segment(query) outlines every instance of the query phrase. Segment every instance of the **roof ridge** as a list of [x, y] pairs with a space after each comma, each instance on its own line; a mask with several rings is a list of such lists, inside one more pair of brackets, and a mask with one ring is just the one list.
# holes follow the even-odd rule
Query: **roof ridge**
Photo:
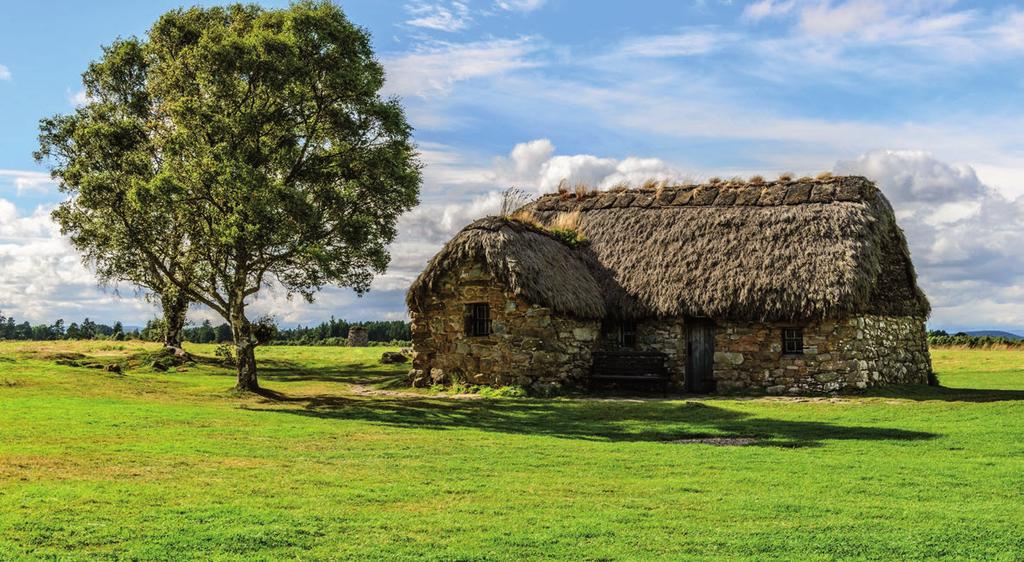
[[862, 176], [829, 176], [816, 178], [782, 179], [767, 181], [715, 181], [692, 185], [663, 186], [655, 189], [647, 188], [578, 193], [564, 192], [543, 195], [530, 204], [538, 211], [601, 210], [611, 208], [651, 208], [705, 206], [778, 206], [814, 203], [857, 202], [870, 200], [878, 193], [878, 189], [873, 182]]

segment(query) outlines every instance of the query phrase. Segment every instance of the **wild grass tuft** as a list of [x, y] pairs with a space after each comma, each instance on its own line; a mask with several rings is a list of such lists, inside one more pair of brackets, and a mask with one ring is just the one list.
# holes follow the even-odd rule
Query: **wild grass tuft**
[[581, 215], [580, 211], [577, 210], [569, 212], [561, 212], [554, 216], [548, 226], [552, 229], [569, 230], [577, 230], [579, 227]]
[[545, 225], [536, 217], [532, 210], [520, 208], [507, 217], [510, 220], [531, 226], [543, 230], [545, 229]]

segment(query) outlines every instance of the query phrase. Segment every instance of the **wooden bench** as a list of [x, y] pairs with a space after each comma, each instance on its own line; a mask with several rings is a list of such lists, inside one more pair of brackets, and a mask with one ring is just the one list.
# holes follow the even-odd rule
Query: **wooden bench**
[[670, 377], [666, 362], [668, 358], [666, 354], [659, 352], [631, 351], [604, 351], [592, 353], [592, 367], [589, 382], [590, 391], [597, 383], [606, 382], [651, 383], [660, 385], [663, 395], [667, 395]]

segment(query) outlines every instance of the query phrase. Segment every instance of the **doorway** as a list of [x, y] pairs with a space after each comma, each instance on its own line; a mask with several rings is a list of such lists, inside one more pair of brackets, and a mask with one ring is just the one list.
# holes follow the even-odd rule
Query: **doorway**
[[715, 326], [712, 321], [705, 319], [686, 319], [685, 323], [687, 354], [685, 380], [685, 388], [687, 392], [698, 393], [710, 393], [715, 391], [715, 382], [713, 374], [715, 341]]

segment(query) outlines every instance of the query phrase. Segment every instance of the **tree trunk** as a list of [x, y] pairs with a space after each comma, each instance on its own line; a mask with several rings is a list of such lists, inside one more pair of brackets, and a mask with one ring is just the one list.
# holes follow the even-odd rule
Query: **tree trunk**
[[238, 367], [236, 389], [243, 391], [256, 392], [260, 390], [258, 383], [255, 355], [255, 345], [250, 344], [243, 346], [238, 346], [237, 351], [237, 363]]
[[243, 307], [239, 305], [232, 311], [230, 320], [233, 338], [236, 349], [237, 373], [236, 391], [258, 392], [260, 388], [258, 384], [255, 354], [256, 343], [252, 336], [250, 323], [245, 316]]
[[181, 349], [182, 341], [182, 335], [189, 303], [187, 297], [180, 291], [172, 289], [167, 291], [161, 295], [161, 303], [164, 320], [164, 348]]

